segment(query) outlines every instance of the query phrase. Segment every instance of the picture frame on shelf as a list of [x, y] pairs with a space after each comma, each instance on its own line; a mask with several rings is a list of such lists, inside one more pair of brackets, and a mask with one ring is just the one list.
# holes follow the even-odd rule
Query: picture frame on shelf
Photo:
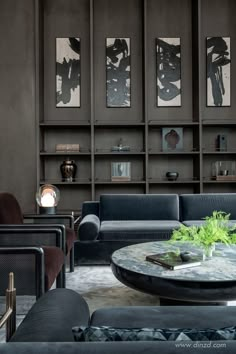
[[207, 107], [224, 107], [231, 106], [231, 58], [230, 37], [207, 37], [206, 40], [207, 69]]
[[80, 107], [81, 105], [80, 90], [81, 92], [81, 81], [80, 52], [81, 45], [80, 42], [80, 38], [76, 37], [71, 37], [69, 38], [56, 38], [56, 107]]
[[157, 84], [157, 107], [181, 107], [181, 44], [180, 37], [170, 38], [161, 38], [156, 38], [156, 54], [157, 76], [156, 80]]
[[130, 38], [106, 38], [106, 104], [108, 108], [111, 107], [131, 107], [131, 46], [131, 42]]
[[173, 152], [178, 151], [182, 151], [183, 149], [183, 128], [181, 127], [163, 127], [162, 130], [162, 151], [164, 152], [171, 151]]
[[112, 162], [111, 165], [111, 181], [115, 182], [124, 181], [131, 181], [131, 162]]

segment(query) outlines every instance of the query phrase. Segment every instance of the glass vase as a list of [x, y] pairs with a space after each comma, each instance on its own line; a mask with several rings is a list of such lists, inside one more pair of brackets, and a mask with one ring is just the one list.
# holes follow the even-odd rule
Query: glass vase
[[206, 261], [204, 260], [209, 259], [213, 257], [213, 253], [215, 250], [215, 244], [211, 244], [211, 245], [203, 247], [203, 261]]

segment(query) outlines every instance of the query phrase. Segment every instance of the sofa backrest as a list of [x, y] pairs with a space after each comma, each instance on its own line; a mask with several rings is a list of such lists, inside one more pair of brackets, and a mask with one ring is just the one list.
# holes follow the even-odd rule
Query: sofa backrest
[[179, 204], [178, 195], [172, 194], [150, 194], [146, 195], [140, 194], [112, 194], [108, 195], [100, 195], [100, 217], [101, 221], [110, 220], [179, 220]]
[[99, 201], [84, 201], [82, 205], [82, 218], [89, 214], [94, 214], [99, 217]]
[[207, 216], [211, 216], [214, 211], [222, 211], [230, 214], [230, 219], [236, 220], [236, 193], [232, 193], [228, 194], [224, 193], [217, 194], [213, 193], [205, 194], [187, 194], [179, 196], [180, 206], [180, 221], [189, 220], [200, 220]]

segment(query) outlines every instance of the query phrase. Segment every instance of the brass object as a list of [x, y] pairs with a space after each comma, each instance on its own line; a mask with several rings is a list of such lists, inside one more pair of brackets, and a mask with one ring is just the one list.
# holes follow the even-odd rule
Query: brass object
[[14, 275], [11, 271], [11, 273], [9, 273], [9, 282], [8, 287], [6, 290], [6, 311], [4, 315], [2, 317], [0, 321], [0, 329], [5, 323], [6, 325], [6, 341], [8, 342], [14, 333], [16, 329], [16, 290], [14, 287]]
[[60, 165], [61, 176], [62, 174], [62, 181], [68, 182], [72, 182], [75, 181], [75, 177], [77, 169], [77, 166], [74, 160], [72, 160], [69, 158], [65, 159], [67, 160], [62, 161], [64, 162]]

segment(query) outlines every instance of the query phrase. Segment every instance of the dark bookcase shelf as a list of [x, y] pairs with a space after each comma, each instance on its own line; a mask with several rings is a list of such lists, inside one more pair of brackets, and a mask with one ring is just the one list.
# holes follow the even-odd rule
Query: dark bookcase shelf
[[[235, 51], [236, 26], [231, 17], [236, 10], [236, 0], [68, 0], [63, 2], [55, 0], [34, 0], [39, 4], [36, 8], [37, 24], [36, 29], [37, 77], [36, 86], [37, 90], [38, 152], [38, 163], [37, 184], [51, 183], [59, 186], [61, 193], [61, 210], [79, 210], [84, 200], [97, 200], [102, 193], [183, 193], [236, 192], [236, 181], [211, 181], [211, 169], [214, 162], [220, 160], [236, 160], [236, 93], [231, 86], [231, 107], [206, 107], [207, 92], [206, 77], [206, 36], [231, 36], [231, 54]], [[55, 38], [59, 37], [76, 36], [81, 38], [81, 104], [79, 108], [72, 107], [55, 108]], [[106, 72], [105, 41], [106, 37], [115, 37], [119, 33], [119, 38], [131, 38], [131, 107], [108, 108], [106, 104]], [[157, 107], [157, 79], [156, 40], [158, 36], [162, 38], [181, 37], [181, 107]], [[163, 130], [164, 128], [179, 127], [183, 129], [183, 149], [179, 151], [163, 151]], [[131, 162], [131, 181], [111, 181], [111, 162]], [[75, 182], [62, 182], [60, 178], [60, 164], [68, 156], [74, 160], [77, 165], [77, 173]], [[56, 152], [56, 144], [80, 144], [80, 152]], [[216, 151], [216, 139], [219, 134], [225, 134], [227, 138], [227, 151]], [[177, 181], [168, 181], [165, 177], [167, 171], [179, 172]], [[130, 151], [111, 151], [112, 147], [119, 145], [122, 138], [122, 146], [129, 146]], [[235, 82], [236, 71], [231, 67], [231, 83]]]

